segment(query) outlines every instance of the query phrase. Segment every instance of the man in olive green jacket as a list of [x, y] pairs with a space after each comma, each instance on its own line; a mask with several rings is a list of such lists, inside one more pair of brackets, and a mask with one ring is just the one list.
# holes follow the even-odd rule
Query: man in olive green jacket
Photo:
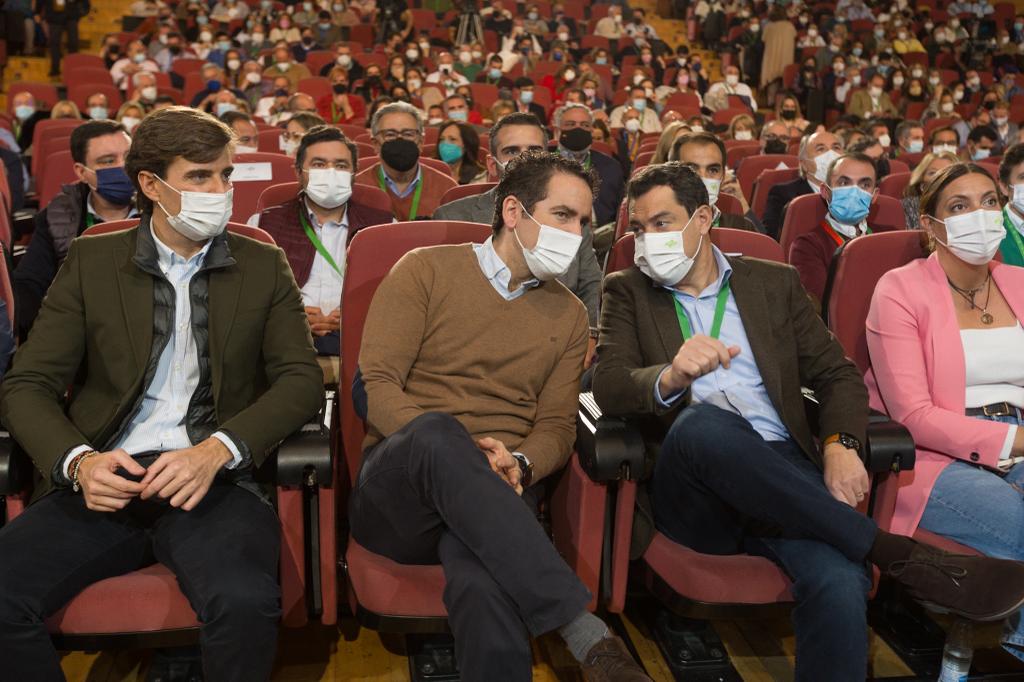
[[280, 596], [277, 578], [279, 531], [274, 509], [255, 483], [253, 473], [278, 442], [314, 416], [322, 401], [322, 379], [297, 287], [281, 249], [223, 231], [231, 213], [231, 130], [213, 118], [193, 109], [173, 108], [151, 115], [137, 128], [125, 169], [137, 192], [142, 216], [138, 229], [77, 239], [48, 293], [39, 316], [0, 392], [0, 417], [39, 470], [31, 507], [0, 531], [0, 655], [10, 679], [64, 679], [44, 620], [90, 583], [142, 567], [156, 559], [172, 570], [200, 620], [204, 673], [211, 680], [267, 680], [273, 664]]

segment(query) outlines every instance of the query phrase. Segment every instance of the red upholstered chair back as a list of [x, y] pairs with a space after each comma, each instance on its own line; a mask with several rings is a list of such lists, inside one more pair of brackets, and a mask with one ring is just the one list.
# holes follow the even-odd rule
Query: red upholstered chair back
[[738, 215], [742, 216], [744, 215], [740, 201], [732, 195], [721, 193], [720, 192], [716, 205], [720, 212], [724, 214]]
[[49, 155], [41, 164], [40, 174], [36, 177], [40, 208], [45, 208], [50, 201], [60, 192], [63, 185], [78, 182], [78, 179], [74, 172], [73, 163], [70, 151], [60, 151]]
[[[441, 160], [421, 155], [419, 159], [421, 164], [443, 173], [450, 177], [454, 177], [451, 169], [448, 164]], [[380, 162], [379, 156], [368, 156], [364, 157], [360, 156], [357, 163], [357, 172], [361, 172]]]
[[31, 166], [31, 173], [37, 178], [37, 187], [39, 183], [38, 169], [41, 164], [43, 159], [48, 159], [51, 154], [62, 151], [70, 151], [70, 131], [59, 130], [51, 134], [46, 135], [40, 139], [38, 146], [34, 147]]
[[[766, 235], [754, 232], [729, 228], [712, 228], [711, 233], [711, 242], [727, 255], [738, 255], [785, 263], [782, 250], [778, 242]], [[633, 265], [634, 261], [635, 242], [633, 233], [627, 233], [615, 243], [608, 257], [605, 270], [609, 274], [625, 269]]]
[[908, 172], [903, 173], [895, 173], [884, 177], [879, 185], [879, 194], [894, 198], [898, 200], [902, 198], [905, 191], [908, 185], [912, 174]]
[[[236, 169], [233, 179], [234, 195], [233, 199], [234, 205], [231, 221], [244, 224], [256, 211], [260, 195], [267, 187], [285, 182], [292, 182], [296, 180], [296, 174], [293, 159], [283, 154], [257, 152], [245, 154], [236, 154], [233, 161]], [[239, 166], [245, 164], [268, 164], [271, 176], [270, 180], [243, 180], [239, 178]]]
[[910, 165], [902, 160], [896, 159], [891, 159], [888, 161], [890, 169], [890, 174], [910, 173], [911, 169]]
[[[84, 120], [72, 119], [45, 119], [37, 122], [33, 131], [33, 137], [32, 142], [33, 150], [37, 150], [44, 139], [55, 134], [70, 135], [74, 129], [83, 124]], [[30, 170], [31, 174], [37, 179], [38, 186], [39, 164], [43, 159], [36, 160], [34, 153]]]
[[739, 163], [741, 159], [746, 159], [760, 154], [760, 142], [756, 141], [740, 141], [730, 140], [725, 142], [726, 150], [726, 164], [728, 168], [735, 169]]
[[259, 140], [257, 146], [259, 152], [268, 153], [282, 153], [280, 145], [283, 129], [275, 127], [269, 128], [258, 129]]
[[900, 153], [899, 160], [906, 164], [909, 169], [912, 170], [919, 164], [921, 160], [928, 152], [912, 153], [906, 152], [904, 153]]
[[342, 443], [350, 481], [355, 481], [361, 460], [363, 440], [366, 432], [364, 423], [355, 413], [351, 390], [356, 370], [367, 313], [377, 287], [398, 260], [409, 251], [422, 247], [471, 242], [482, 243], [491, 235], [491, 226], [475, 223], [448, 221], [414, 221], [375, 226], [357, 232], [349, 246], [342, 298], [341, 349], [341, 375], [338, 389]]
[[445, 192], [440, 201], [440, 205], [444, 205], [460, 199], [484, 193], [495, 187], [498, 183], [494, 182], [483, 182], [479, 183], [473, 183], [465, 185], [461, 185], [451, 188]]
[[120, 108], [123, 102], [121, 91], [110, 82], [103, 83], [90, 82], [77, 82], [67, 87], [67, 99], [75, 103], [83, 113], [87, 113], [86, 105], [88, 98], [94, 94], [101, 93], [107, 96], [110, 111], [115, 112]]
[[[83, 232], [81, 236], [94, 236], [112, 233], [133, 228], [139, 224], [138, 218], [118, 221], [111, 221], [98, 224], [88, 228]], [[269, 244], [276, 244], [271, 235], [262, 229], [239, 223], [229, 222], [226, 229], [230, 232]]]
[[883, 274], [925, 255], [921, 243], [923, 232], [916, 230], [905, 230], [867, 235], [853, 240], [842, 249], [838, 260], [828, 302], [829, 326], [848, 355], [864, 374], [868, 371], [870, 364], [866, 342], [865, 324], [875, 286]]
[[11, 84], [7, 92], [7, 112], [13, 114], [13, 104], [14, 96], [21, 92], [30, 92], [35, 99], [37, 108], [41, 110], [50, 110], [59, 99], [57, 87], [50, 83], [31, 82], [19, 81]]
[[776, 168], [780, 163], [794, 169], [798, 167], [798, 159], [795, 155], [783, 154], [761, 154], [746, 157], [736, 170], [736, 175], [745, 197], [752, 196], [753, 185], [763, 171]]
[[754, 215], [763, 220], [766, 209], [768, 194], [773, 186], [795, 180], [799, 177], [799, 170], [794, 168], [764, 170], [756, 180], [754, 192], [751, 201], [751, 207]]
[[[785, 215], [780, 242], [787, 259], [793, 242], [801, 235], [811, 231], [817, 227], [825, 217], [828, 209], [824, 200], [818, 193], [798, 197], [791, 201]], [[867, 220], [869, 226], [874, 232], [906, 230], [906, 221], [901, 202], [889, 196], [877, 195], [873, 202]]]
[[69, 53], [62, 58], [62, 73], [66, 75], [71, 71], [81, 68], [86, 68], [103, 69], [107, 71], [107, 78], [110, 79], [109, 71], [102, 57], [96, 55], [81, 53]]

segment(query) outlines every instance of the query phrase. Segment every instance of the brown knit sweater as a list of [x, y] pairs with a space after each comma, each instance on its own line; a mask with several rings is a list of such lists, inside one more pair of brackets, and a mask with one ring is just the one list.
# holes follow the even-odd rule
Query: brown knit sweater
[[[430, 217], [440, 204], [441, 199], [447, 190], [459, 184], [450, 176], [421, 164], [423, 188], [416, 215], [411, 219]], [[415, 191], [411, 192], [403, 199], [393, 195], [385, 182], [385, 190], [391, 200], [391, 212], [399, 222], [410, 220], [410, 214], [413, 202]], [[377, 163], [356, 175], [354, 183], [370, 185], [376, 187], [380, 185], [379, 174], [381, 164]]]
[[471, 244], [416, 249], [402, 258], [378, 287], [368, 313], [359, 360], [368, 397], [368, 434], [364, 447], [370, 447], [425, 412], [442, 412], [456, 417], [475, 438], [490, 436], [503, 442], [510, 452], [521, 451], [534, 465], [535, 481], [563, 467], [574, 443], [579, 381], [588, 339], [587, 311], [581, 302], [557, 281], [547, 282], [512, 301], [506, 301], [484, 276]]

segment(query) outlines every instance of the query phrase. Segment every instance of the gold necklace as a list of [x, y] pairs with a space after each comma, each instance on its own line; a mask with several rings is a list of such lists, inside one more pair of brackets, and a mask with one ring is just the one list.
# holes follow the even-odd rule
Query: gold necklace
[[[971, 310], [981, 309], [982, 313], [981, 318], [981, 322], [986, 325], [991, 325], [995, 319], [987, 310], [990, 301], [991, 289], [991, 274], [989, 273], [984, 283], [978, 287], [973, 289], [962, 289], [956, 285], [947, 277], [947, 281], [950, 287], [966, 301], [968, 302]], [[980, 292], [982, 288], [987, 288], [985, 302], [983, 306], [978, 306], [975, 301], [976, 295]]]

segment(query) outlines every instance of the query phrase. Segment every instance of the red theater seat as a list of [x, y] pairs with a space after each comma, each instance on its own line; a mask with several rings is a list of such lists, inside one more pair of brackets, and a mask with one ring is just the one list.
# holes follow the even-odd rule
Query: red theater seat
[[[800, 235], [813, 231], [824, 219], [827, 212], [827, 207], [823, 198], [818, 193], [798, 197], [792, 200], [786, 210], [780, 241], [783, 250], [788, 256], [793, 243]], [[901, 202], [889, 196], [877, 195], [872, 203], [867, 220], [868, 227], [874, 232], [906, 230], [906, 219]]]
[[466, 197], [482, 194], [497, 186], [497, 182], [482, 182], [480, 183], [474, 183], [453, 187], [446, 191], [442, 197], [439, 205], [444, 205]]

